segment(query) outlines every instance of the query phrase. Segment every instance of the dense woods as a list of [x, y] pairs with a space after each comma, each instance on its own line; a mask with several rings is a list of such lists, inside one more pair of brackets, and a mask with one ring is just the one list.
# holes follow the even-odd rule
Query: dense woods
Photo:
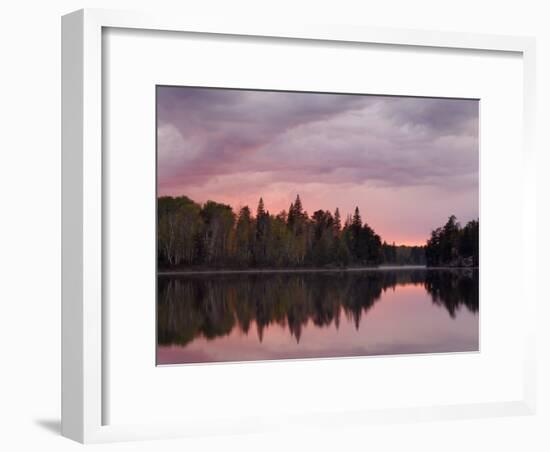
[[444, 226], [436, 229], [432, 231], [431, 236], [427, 243], [425, 250], [426, 261], [428, 266], [474, 267], [479, 266], [479, 221], [475, 220], [469, 221], [463, 228], [457, 221], [456, 217], [452, 215]]
[[235, 213], [231, 206], [211, 201], [201, 205], [185, 196], [175, 197], [159, 197], [158, 202], [158, 263], [160, 269], [179, 268], [264, 268], [335, 267], [393, 265], [418, 265], [464, 267], [478, 267], [479, 220], [472, 220], [462, 227], [453, 214], [445, 225], [434, 230], [424, 246], [406, 246], [386, 243], [363, 219], [358, 208], [343, 221], [338, 208], [333, 211], [317, 210], [311, 216], [305, 211], [299, 194], [287, 210], [273, 215], [266, 208], [261, 197], [254, 214], [247, 205]]
[[399, 246], [382, 242], [381, 237], [362, 219], [359, 209], [343, 220], [337, 207], [333, 212], [326, 210], [317, 210], [311, 216], [304, 210], [299, 194], [287, 210], [274, 215], [269, 213], [261, 197], [254, 214], [248, 206], [244, 206], [237, 212], [233, 212], [232, 207], [209, 200], [202, 206], [185, 196], [175, 197], [159, 197], [158, 202], [158, 259], [160, 268], [187, 268], [191, 267], [220, 268], [340, 267], [355, 266], [376, 266], [382, 264], [425, 264], [424, 247]]

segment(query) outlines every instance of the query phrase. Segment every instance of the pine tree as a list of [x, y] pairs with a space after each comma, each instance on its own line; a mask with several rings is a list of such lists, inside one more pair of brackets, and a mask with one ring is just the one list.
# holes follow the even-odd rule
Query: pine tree
[[294, 208], [297, 215], [301, 215], [303, 213], [303, 209], [301, 201], [299, 194], [298, 193], [294, 204]]
[[334, 215], [334, 229], [337, 236], [340, 233], [342, 225], [341, 224], [341, 218], [340, 213], [338, 208], [336, 208]]
[[259, 218], [265, 215], [265, 211], [263, 199], [261, 196], [257, 209], [257, 218]]
[[252, 254], [254, 239], [253, 223], [250, 210], [248, 206], [243, 206], [239, 212], [236, 228], [236, 236], [237, 248], [236, 252], [237, 256], [237, 260], [239, 264], [249, 265]]
[[295, 202], [290, 205], [287, 222], [289, 229], [291, 229], [296, 236], [304, 233], [304, 229], [305, 223], [307, 219], [307, 213], [303, 211], [302, 203], [298, 194], [295, 201]]
[[362, 222], [361, 215], [360, 215], [358, 207], [356, 207], [355, 210], [352, 220], [352, 226], [355, 227], [359, 227], [359, 229], [362, 225]]
[[296, 218], [295, 213], [294, 203], [291, 203], [288, 211], [287, 222], [287, 224], [288, 228], [292, 230], [293, 229]]
[[256, 234], [254, 246], [254, 260], [257, 265], [264, 265], [266, 262], [269, 224], [269, 217], [264, 206], [263, 198], [260, 198], [257, 209], [256, 224]]

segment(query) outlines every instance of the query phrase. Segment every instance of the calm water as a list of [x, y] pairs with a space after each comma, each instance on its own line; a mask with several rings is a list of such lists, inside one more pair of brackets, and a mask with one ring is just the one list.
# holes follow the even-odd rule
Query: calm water
[[302, 358], [469, 351], [478, 350], [478, 270], [386, 269], [374, 270], [312, 272], [213, 273], [172, 276], [159, 276], [157, 363], [164, 364]]

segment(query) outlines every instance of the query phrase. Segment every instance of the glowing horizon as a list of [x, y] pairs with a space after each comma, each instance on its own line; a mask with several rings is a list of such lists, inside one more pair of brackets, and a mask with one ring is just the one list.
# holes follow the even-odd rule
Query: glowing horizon
[[237, 90], [179, 87], [157, 87], [158, 196], [186, 196], [201, 204], [210, 200], [230, 205], [236, 213], [245, 204], [255, 213], [260, 196], [271, 215], [287, 210], [298, 193], [309, 216], [318, 210], [340, 211], [342, 222], [358, 206], [363, 219], [389, 244], [424, 245], [431, 231], [443, 224], [453, 213], [462, 224], [478, 217], [478, 102], [473, 100]]

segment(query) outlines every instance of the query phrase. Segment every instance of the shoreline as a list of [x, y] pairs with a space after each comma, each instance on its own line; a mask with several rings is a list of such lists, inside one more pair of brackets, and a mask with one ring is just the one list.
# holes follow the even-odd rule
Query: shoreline
[[403, 266], [390, 266], [368, 267], [327, 268], [298, 268], [252, 269], [223, 269], [183, 270], [169, 270], [157, 271], [157, 276], [169, 276], [201, 274], [247, 274], [270, 273], [317, 273], [350, 272], [370, 271], [403, 270], [476, 270], [480, 267], [431, 267], [419, 265], [405, 265]]

